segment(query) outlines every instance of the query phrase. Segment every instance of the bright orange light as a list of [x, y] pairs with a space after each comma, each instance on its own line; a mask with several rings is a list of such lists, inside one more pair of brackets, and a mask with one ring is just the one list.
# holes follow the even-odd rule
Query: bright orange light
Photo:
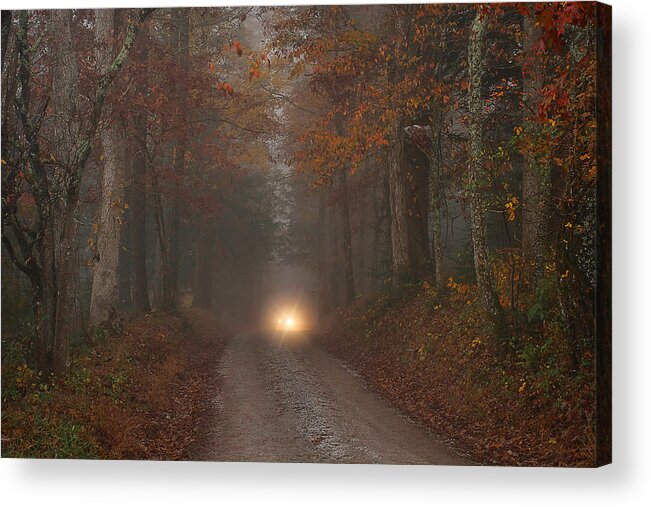
[[299, 330], [300, 326], [299, 322], [295, 314], [289, 316], [285, 316], [277, 319], [278, 329], [286, 331], [293, 330]]
[[265, 327], [279, 336], [285, 337], [292, 336], [297, 337], [310, 330], [313, 317], [310, 305], [301, 303], [299, 296], [295, 298], [286, 298], [275, 301], [271, 301], [264, 317]]

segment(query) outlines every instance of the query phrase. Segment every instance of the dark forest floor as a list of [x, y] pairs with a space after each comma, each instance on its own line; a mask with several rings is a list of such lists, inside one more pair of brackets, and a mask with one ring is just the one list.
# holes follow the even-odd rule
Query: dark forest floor
[[13, 364], [8, 354], [3, 359], [2, 457], [142, 459], [165, 460], [186, 459], [204, 416], [204, 401], [216, 381], [214, 364], [218, 363], [227, 341], [211, 314], [196, 310], [190, 310], [177, 316], [155, 313], [126, 323], [123, 330], [117, 333], [99, 333], [90, 338], [86, 344], [75, 351], [70, 372], [66, 377], [45, 384], [26, 364]]
[[[448, 438], [467, 451], [475, 462], [486, 464], [532, 466], [593, 466], [595, 460], [594, 403], [594, 376], [592, 362], [588, 357], [579, 371], [567, 372], [562, 368], [549, 368], [548, 364], [557, 364], [557, 358], [541, 356], [534, 361], [521, 355], [502, 357], [490, 337], [478, 305], [470, 293], [450, 294], [440, 299], [425, 283], [423, 288], [409, 294], [383, 296], [370, 302], [359, 301], [348, 310], [331, 316], [319, 340], [323, 345], [364, 377], [367, 382], [412, 418], [444, 438]], [[545, 350], [545, 354], [553, 354], [553, 344]]]

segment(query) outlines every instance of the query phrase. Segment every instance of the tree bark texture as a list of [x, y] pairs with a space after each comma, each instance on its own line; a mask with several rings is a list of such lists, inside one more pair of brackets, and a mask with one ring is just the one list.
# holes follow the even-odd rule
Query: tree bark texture
[[[174, 192], [172, 197], [171, 212], [168, 235], [167, 261], [162, 270], [162, 292], [161, 305], [164, 310], [172, 310], [177, 306], [178, 294], [179, 252], [180, 233], [182, 177], [185, 171], [186, 139], [186, 132], [180, 135], [174, 150], [174, 171], [175, 175]], [[177, 31], [177, 55], [179, 67], [185, 72], [183, 77], [187, 79], [187, 73], [189, 69], [189, 11], [185, 9], [178, 9], [176, 13]], [[185, 119], [187, 103], [187, 89], [184, 82], [179, 87], [177, 96], [180, 118]]]
[[[552, 187], [551, 170], [548, 164], [543, 164], [534, 157], [530, 157], [525, 160], [522, 177], [523, 214], [522, 219], [522, 250], [525, 257], [534, 259], [538, 278], [542, 277], [548, 242], [549, 220]], [[532, 61], [523, 70], [523, 98], [531, 114], [536, 111], [543, 84], [541, 69], [535, 68]], [[542, 36], [542, 29], [536, 25], [535, 19], [526, 15], [523, 20], [524, 38], [524, 50], [525, 54], [531, 54], [533, 45]], [[534, 139], [540, 128], [533, 119], [528, 122]]]
[[500, 338], [504, 328], [504, 318], [491, 271], [491, 263], [487, 241], [486, 216], [486, 205], [484, 195], [484, 190], [486, 175], [482, 165], [483, 154], [482, 127], [482, 111], [483, 103], [482, 98], [483, 48], [487, 21], [478, 10], [472, 25], [468, 51], [469, 95], [469, 110], [470, 114], [469, 137], [470, 142], [469, 157], [468, 196], [471, 214], [471, 232], [474, 255], [474, 265], [482, 304], [491, 318], [495, 334]]
[[345, 304], [348, 305], [353, 302], [355, 295], [355, 291], [353, 267], [352, 237], [350, 212], [348, 192], [347, 173], [347, 168], [343, 168], [339, 174], [339, 183], [341, 195], [341, 204], [342, 242], [344, 266]]
[[[132, 291], [133, 309], [136, 314], [145, 314], [151, 311], [149, 296], [149, 286], [146, 260], [147, 254], [146, 236], [147, 196], [148, 155], [147, 148], [148, 126], [147, 113], [141, 110], [136, 113], [134, 120], [134, 127], [135, 133], [133, 143], [134, 155], [132, 160], [130, 190], [131, 199], [130, 206], [130, 243], [132, 259], [133, 287]], [[146, 67], [148, 60], [148, 31], [144, 28], [141, 36], [142, 42], [135, 56], [140, 64]], [[144, 95], [147, 93], [147, 80], [140, 83], [140, 93]]]

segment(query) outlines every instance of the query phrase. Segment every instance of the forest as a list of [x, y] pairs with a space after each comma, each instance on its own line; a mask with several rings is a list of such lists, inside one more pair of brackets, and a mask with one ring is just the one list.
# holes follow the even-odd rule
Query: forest
[[[2, 456], [102, 458], [593, 466], [610, 461], [610, 9], [594, 2], [383, 5], [2, 11]], [[353, 406], [385, 422], [376, 435], [362, 422], [344, 423], [341, 413], [354, 414]], [[395, 419], [394, 411], [408, 415], [414, 427]], [[359, 375], [353, 381], [344, 375], [341, 363]], [[217, 410], [210, 402], [217, 392], [224, 403]], [[367, 388], [378, 394], [386, 405], [368, 397]]]

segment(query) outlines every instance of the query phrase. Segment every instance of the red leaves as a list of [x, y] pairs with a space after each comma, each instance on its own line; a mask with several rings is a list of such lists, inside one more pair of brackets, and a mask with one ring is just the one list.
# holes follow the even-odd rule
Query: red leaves
[[250, 81], [254, 78], [259, 78], [261, 74], [260, 70], [258, 66], [254, 66], [249, 69], [249, 81]]
[[594, 16], [594, 5], [590, 2], [564, 2], [562, 3], [544, 3], [536, 4], [536, 12], [535, 14], [536, 24], [542, 28], [544, 32], [541, 40], [534, 45], [534, 50], [538, 55], [546, 48], [559, 52], [566, 42], [563, 39], [567, 26], [575, 26], [584, 27]]
[[218, 83], [217, 86], [217, 90], [222, 91], [224, 97], [229, 96], [233, 96], [235, 92], [233, 87], [230, 83], [226, 82], [222, 83]]
[[537, 118], [538, 122], [546, 122], [548, 119], [552, 110], [558, 115], [566, 116], [565, 110], [569, 104], [569, 97], [566, 86], [565, 80], [565, 76], [561, 76], [561, 80], [552, 85], [547, 85], [542, 88], [540, 101], [538, 105]]
[[233, 49], [234, 49], [239, 57], [243, 56], [244, 51], [239, 41], [235, 41], [235, 42], [229, 45], [229, 44], [224, 45], [224, 50], [227, 51]]

